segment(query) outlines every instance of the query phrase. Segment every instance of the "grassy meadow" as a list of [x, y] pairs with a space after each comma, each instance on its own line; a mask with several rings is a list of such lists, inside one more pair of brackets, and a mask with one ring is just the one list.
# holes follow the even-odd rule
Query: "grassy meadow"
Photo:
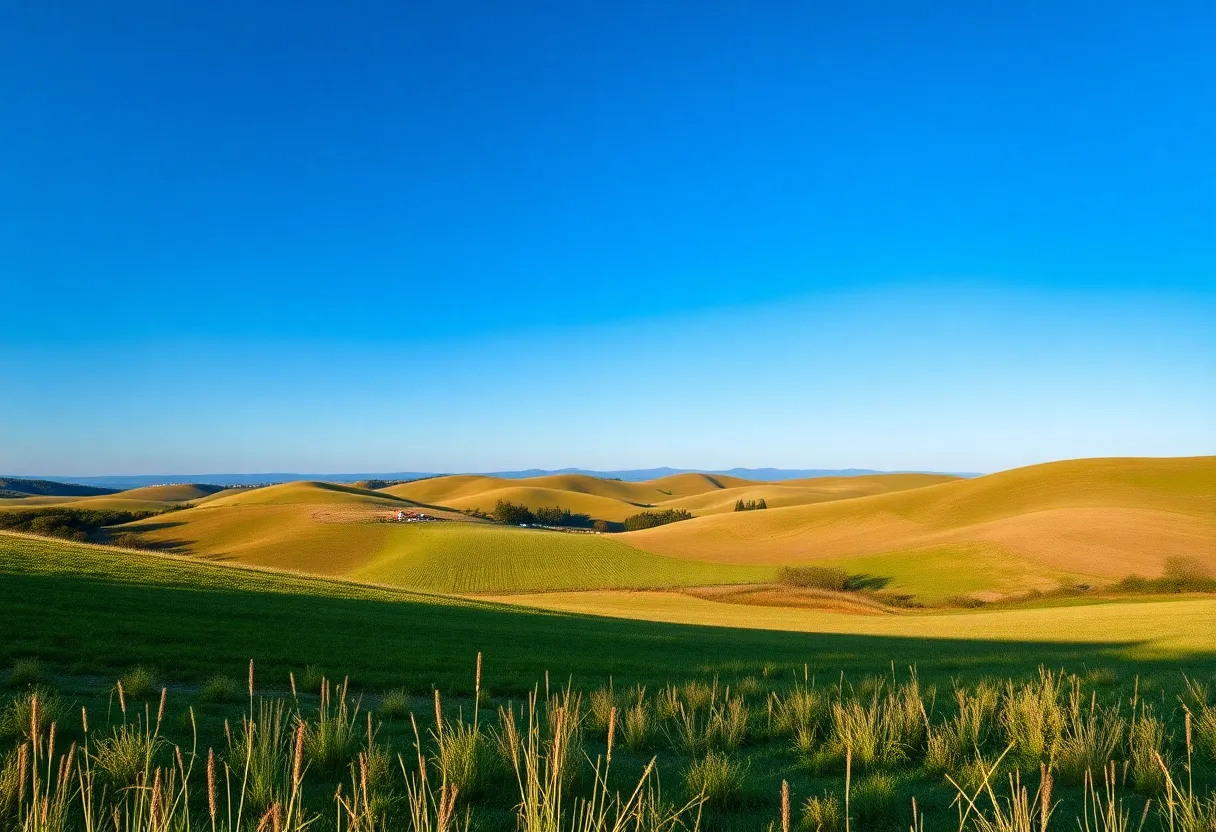
[[[465, 830], [544, 832], [718, 830], [1043, 830], [1213, 832], [1216, 824], [1216, 596], [1204, 592], [1216, 563], [1216, 465], [1204, 460], [1087, 460], [1023, 469], [971, 480], [903, 475], [761, 484], [688, 474], [640, 484], [573, 476], [507, 482], [484, 477], [444, 477], [375, 489], [309, 481], [246, 490], [182, 484], [100, 495], [37, 496], [4, 500], [0, 510], [65, 507], [160, 513], [92, 532], [95, 544], [0, 531], [0, 832], [116, 832]], [[695, 517], [644, 531], [606, 535], [509, 526], [464, 513], [497, 497], [616, 517], [653, 507], [685, 508]], [[400, 508], [424, 509], [443, 522], [390, 523]], [[736, 502], [761, 499], [769, 509], [735, 512]]]
[[[1011, 828], [1072, 828], [1097, 799], [1101, 812], [1146, 819], [1146, 829], [1205, 829], [1215, 816], [1216, 651], [1201, 636], [1160, 645], [1161, 633], [1191, 634], [1212, 617], [1205, 601], [1077, 605], [1048, 628], [1036, 609], [909, 616], [905, 620], [942, 621], [940, 628], [897, 634], [811, 633], [687, 626], [547, 612], [93, 545], [0, 534], [0, 605], [6, 637], [0, 651], [7, 687], [0, 699], [0, 824], [21, 829], [84, 829], [118, 814], [120, 829], [259, 828], [550, 830], [782, 829], [782, 783], [788, 788], [788, 829], [904, 829], [913, 823], [912, 798], [923, 829], [983, 829], [1025, 801], [1035, 825]], [[42, 774], [36, 784], [28, 764], [36, 754]], [[1028, 793], [1009, 789], [1010, 776], [1021, 777]]]

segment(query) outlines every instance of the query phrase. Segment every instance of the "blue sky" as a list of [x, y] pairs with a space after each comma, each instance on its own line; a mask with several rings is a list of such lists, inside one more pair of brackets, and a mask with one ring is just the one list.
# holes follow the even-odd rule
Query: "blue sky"
[[611, 4], [565, 3], [194, 4], [133, 2], [118, 9], [88, 4], [17, 4], [0, 12], [0, 299], [0, 472], [62, 474], [750, 465], [991, 470], [1066, 456], [1212, 454], [1216, 438], [1216, 59], [1208, 41], [1216, 16], [1212, 3]]

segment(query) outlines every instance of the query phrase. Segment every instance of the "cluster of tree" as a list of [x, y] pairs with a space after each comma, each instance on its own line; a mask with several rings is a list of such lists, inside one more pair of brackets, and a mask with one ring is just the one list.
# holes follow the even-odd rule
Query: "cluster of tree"
[[777, 574], [778, 582], [795, 588], [809, 588], [836, 591], [846, 591], [858, 588], [844, 569], [829, 567], [808, 566], [806, 567], [782, 567]]
[[693, 518], [693, 514], [685, 509], [669, 509], [660, 511], [644, 511], [626, 518], [623, 525], [625, 531], [632, 531], [650, 528]]
[[589, 514], [574, 513], [569, 510], [558, 506], [552, 507], [539, 507], [535, 513], [537, 524], [581, 528], [588, 528], [592, 526], [592, 518]]
[[44, 508], [0, 512], [0, 529], [23, 532], [80, 541], [87, 541], [94, 538], [101, 529], [153, 516], [157, 512], [141, 512], [63, 508]]
[[515, 504], [505, 500], [499, 500], [491, 516], [500, 522], [513, 525], [528, 524], [582, 528], [594, 527], [591, 515], [575, 513], [559, 506], [541, 507], [534, 512], [525, 505]]
[[764, 498], [757, 500], [751, 500], [745, 501], [742, 499], [737, 500], [734, 510], [736, 512], [767, 509], [768, 507]]
[[1216, 576], [1210, 568], [1193, 558], [1172, 556], [1166, 558], [1162, 576], [1154, 578], [1147, 578], [1136, 575], [1130, 575], [1113, 585], [1112, 589], [1121, 592], [1172, 593], [1193, 592], [1216, 592]]

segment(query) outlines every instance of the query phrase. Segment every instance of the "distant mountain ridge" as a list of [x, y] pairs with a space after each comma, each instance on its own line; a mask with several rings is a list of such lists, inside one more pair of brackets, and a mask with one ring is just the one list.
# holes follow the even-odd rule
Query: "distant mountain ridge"
[[[58, 476], [51, 479], [0, 478], [0, 491], [6, 490], [3, 483], [16, 481], [74, 485], [102, 489], [82, 492], [81, 495], [107, 493], [114, 489], [122, 490], [155, 485], [194, 483], [213, 483], [223, 485], [256, 485], [308, 480], [349, 483], [367, 480], [409, 481], [469, 472], [404, 472], [306, 473], [269, 472], [248, 474], [123, 475], [78, 477]], [[575, 468], [551, 469], [533, 469], [491, 472], [475, 472], [502, 478], [516, 479], [565, 474], [578, 474], [636, 482], [685, 473], [733, 476], [758, 481], [778, 481], [819, 477], [845, 477], [894, 473], [943, 473], [961, 477], [981, 476], [973, 472], [903, 471], [885, 471], [858, 468], [832, 469], [735, 468], [729, 469], [691, 469], [659, 467], [642, 469], [598, 470]], [[57, 492], [28, 492], [53, 495]]]

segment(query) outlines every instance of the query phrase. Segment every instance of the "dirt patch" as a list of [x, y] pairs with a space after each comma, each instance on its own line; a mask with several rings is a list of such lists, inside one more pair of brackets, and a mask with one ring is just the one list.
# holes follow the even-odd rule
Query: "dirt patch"
[[795, 588], [774, 584], [759, 585], [741, 585], [685, 588], [678, 592], [706, 600], [717, 602], [744, 605], [809, 609], [868, 615], [894, 615], [892, 609], [873, 599], [853, 593], [837, 592], [822, 590]]

